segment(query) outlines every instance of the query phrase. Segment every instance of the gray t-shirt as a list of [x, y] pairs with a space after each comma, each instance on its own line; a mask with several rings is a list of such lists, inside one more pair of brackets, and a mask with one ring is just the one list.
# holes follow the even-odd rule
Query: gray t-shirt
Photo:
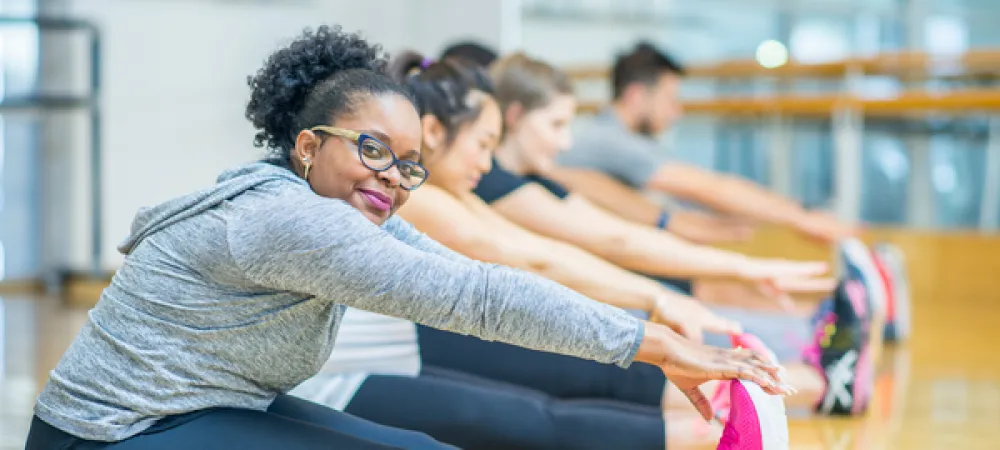
[[619, 309], [593, 301], [553, 282], [522, 271], [473, 261], [444, 248], [395, 216], [379, 228], [343, 200], [318, 197], [303, 180], [289, 170], [258, 162], [224, 173], [215, 186], [138, 212], [129, 237], [118, 249], [128, 256], [53, 373], [37, 401], [35, 415], [62, 431], [87, 440], [118, 441], [142, 432], [162, 417], [218, 407], [265, 410], [276, 397], [316, 374], [329, 358], [346, 305], [458, 333], [627, 367], [632, 362], [644, 333], [643, 323]]
[[665, 159], [657, 154], [657, 144], [655, 140], [633, 132], [626, 127], [611, 109], [604, 109], [592, 118], [579, 121], [574, 128], [574, 144], [570, 151], [561, 153], [557, 160], [558, 164], [567, 167], [595, 170], [607, 174], [636, 189], [643, 189]]

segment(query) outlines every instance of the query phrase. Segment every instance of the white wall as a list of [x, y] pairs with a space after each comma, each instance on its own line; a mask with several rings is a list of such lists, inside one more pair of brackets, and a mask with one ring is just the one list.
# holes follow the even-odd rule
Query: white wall
[[[274, 49], [296, 36], [305, 26], [314, 27], [324, 23], [340, 23], [348, 30], [358, 30], [390, 51], [406, 48], [435, 53], [455, 37], [469, 37], [499, 45], [501, 0], [466, 2], [458, 0], [287, 0], [280, 2], [165, 0], [78, 0], [69, 2], [67, 14], [96, 22], [103, 32], [103, 90], [102, 95], [104, 152], [102, 190], [104, 199], [102, 268], [113, 271], [123, 260], [114, 248], [127, 234], [135, 210], [210, 185], [221, 170], [262, 156], [262, 150], [252, 147], [253, 129], [243, 117], [248, 91], [246, 79]], [[54, 149], [73, 162], [73, 173], [55, 183], [71, 183], [74, 188], [64, 217], [49, 220], [49, 228], [70, 225], [73, 231], [55, 264], [79, 270], [89, 268], [88, 209], [84, 193], [87, 181], [85, 121], [75, 121], [71, 148]], [[475, 9], [472, 20], [458, 14]]]

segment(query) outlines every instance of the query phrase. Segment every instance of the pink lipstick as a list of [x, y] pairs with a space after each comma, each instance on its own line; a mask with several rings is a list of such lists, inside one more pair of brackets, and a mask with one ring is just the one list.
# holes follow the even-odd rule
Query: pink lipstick
[[360, 189], [358, 190], [368, 203], [375, 208], [382, 212], [385, 212], [390, 210], [393, 204], [391, 197], [381, 192], [374, 190]]

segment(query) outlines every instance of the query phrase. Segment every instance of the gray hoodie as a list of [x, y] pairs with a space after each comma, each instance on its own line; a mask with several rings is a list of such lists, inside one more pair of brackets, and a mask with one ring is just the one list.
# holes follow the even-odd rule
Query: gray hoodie
[[265, 410], [276, 397], [317, 373], [330, 354], [345, 305], [410, 320], [436, 328], [627, 367], [636, 354], [644, 332], [641, 322], [621, 310], [587, 299], [562, 286], [518, 270], [472, 261], [446, 249], [395, 216], [379, 228], [344, 201], [317, 196], [304, 181], [287, 170], [264, 163], [254, 163], [223, 173], [215, 186], [138, 212], [128, 238], [118, 249], [127, 256], [81, 331], [59, 363], [37, 401], [35, 414], [50, 425], [83, 439], [117, 442], [141, 432], [162, 417], [213, 407], [230, 407]]

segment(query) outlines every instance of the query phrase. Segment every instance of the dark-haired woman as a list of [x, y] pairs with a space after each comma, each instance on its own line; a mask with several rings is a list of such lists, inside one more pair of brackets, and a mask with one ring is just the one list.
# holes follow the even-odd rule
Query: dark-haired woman
[[696, 386], [712, 378], [750, 377], [774, 393], [785, 392], [774, 378], [778, 370], [755, 353], [713, 349], [688, 342], [665, 327], [644, 322], [530, 274], [468, 260], [444, 249], [392, 215], [428, 175], [420, 163], [421, 123], [411, 94], [384, 74], [385, 60], [380, 49], [355, 35], [324, 27], [306, 34], [273, 54], [250, 82], [252, 92], [246, 115], [258, 130], [255, 142], [274, 151], [268, 162], [250, 164], [223, 173], [215, 186], [139, 211], [121, 250], [127, 258], [39, 395], [26, 448], [31, 449], [239, 448], [243, 449], [384, 448], [444, 448], [442, 444], [420, 434], [384, 427], [284, 394], [317, 372], [329, 355], [345, 305], [433, 326], [539, 349], [626, 366], [637, 360], [656, 364], [681, 384], [698, 404], [705, 401]]
[[[836, 290], [838, 280], [831, 278], [810, 278], [809, 267], [817, 264], [764, 260], [686, 243], [663, 231], [622, 221], [567, 190], [548, 177], [555, 165], [555, 156], [571, 145], [569, 127], [573, 119], [576, 102], [567, 76], [549, 63], [521, 54], [511, 54], [495, 62], [490, 71], [504, 119], [504, 138], [496, 150], [495, 163], [475, 192], [503, 217], [537, 233], [577, 245], [633, 270], [654, 275], [692, 277], [700, 282], [741, 274], [744, 281], [765, 280], [822, 298], [828, 295], [849, 310], [865, 302], [861, 299], [854, 303], [847, 298], [852, 291]], [[828, 393], [840, 391], [831, 365], [819, 362], [827, 355], [836, 360], [845, 351], [820, 332], [801, 314], [780, 314], [747, 306], [744, 291], [721, 298], [736, 307], [712, 306], [717, 314], [736, 320], [752, 334], [760, 338], [790, 370], [786, 378], [802, 392], [787, 399], [788, 403], [810, 408], [821, 402]], [[435, 354], [423, 353], [425, 363], [477, 373], [464, 355], [482, 353], [478, 347], [468, 345], [473, 339], [456, 339], [452, 333], [430, 330], [420, 336], [435, 336], [442, 343]], [[854, 315], [864, 317], [864, 308], [854, 313], [840, 315], [841, 323], [828, 329], [848, 329]], [[706, 343], [728, 347], [731, 339], [724, 335], [708, 335]], [[437, 235], [403, 210], [400, 214], [434, 239]], [[864, 355], [872, 344], [858, 336], [849, 341]], [[830, 320], [828, 304], [819, 310], [824, 323]], [[864, 365], [857, 364], [858, 380], [866, 380]], [[720, 300], [706, 296], [699, 285], [699, 298], [709, 302]], [[809, 307], [817, 310], [816, 303], [807, 301], [801, 305], [805, 313]], [[676, 273], [685, 265], [687, 273]]]

